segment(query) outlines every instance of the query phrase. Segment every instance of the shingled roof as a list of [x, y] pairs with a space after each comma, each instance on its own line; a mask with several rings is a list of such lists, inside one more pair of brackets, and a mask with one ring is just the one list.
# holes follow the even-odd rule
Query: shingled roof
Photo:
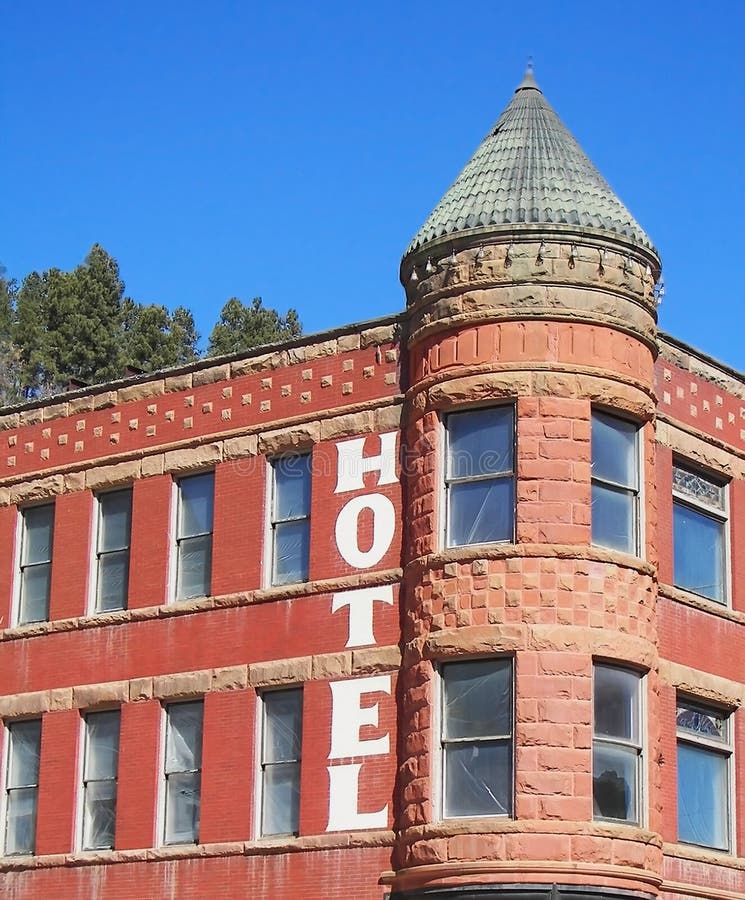
[[617, 235], [654, 251], [651, 241], [590, 160], [544, 97], [529, 68], [513, 98], [468, 163], [437, 205], [408, 247], [405, 255], [421, 249], [431, 242], [449, 235], [462, 235], [477, 228], [480, 234], [492, 227], [501, 229], [510, 225], [545, 224], [560, 228], [593, 229]]

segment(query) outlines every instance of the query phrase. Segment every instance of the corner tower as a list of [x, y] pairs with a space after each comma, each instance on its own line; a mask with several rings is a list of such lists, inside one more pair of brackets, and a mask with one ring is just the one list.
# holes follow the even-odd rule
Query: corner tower
[[653, 366], [656, 353], [656, 285], [660, 260], [651, 242], [549, 105], [529, 69], [502, 115], [411, 242], [400, 267], [407, 298], [409, 382], [405, 439], [409, 518], [404, 575], [405, 648], [402, 684], [399, 838], [391, 883], [393, 900], [470, 897], [476, 885], [479, 897], [649, 897], [661, 881], [660, 795], [657, 774], [656, 500], [654, 486], [654, 421]]

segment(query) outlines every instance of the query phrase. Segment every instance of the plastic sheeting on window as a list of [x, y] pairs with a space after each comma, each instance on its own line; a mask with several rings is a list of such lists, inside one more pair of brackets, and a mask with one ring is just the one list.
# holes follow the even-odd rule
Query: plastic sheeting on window
[[452, 483], [449, 488], [448, 545], [459, 546], [477, 543], [511, 540], [513, 535], [514, 507], [514, 481], [511, 477], [470, 482]]
[[212, 533], [183, 539], [178, 543], [177, 578], [177, 588], [176, 592], [177, 600], [209, 595], [211, 579], [212, 541]]
[[678, 781], [678, 840], [718, 849], [729, 849], [729, 784], [727, 755], [706, 748], [679, 742], [677, 757]]
[[203, 711], [202, 701], [170, 705], [167, 712], [168, 717], [165, 766], [166, 786], [165, 843], [190, 843], [198, 841], [200, 806]]
[[443, 667], [443, 689], [442, 734], [444, 758], [444, 815], [449, 816], [506, 815], [511, 813], [512, 795], [512, 661], [503, 659], [451, 663]]
[[6, 787], [6, 818], [5, 853], [9, 855], [34, 853], [38, 797], [38, 786], [41, 728], [41, 720], [32, 720], [12, 723], [8, 727], [10, 744], [9, 748]]
[[264, 715], [262, 758], [262, 815], [261, 830], [264, 835], [297, 833], [299, 824], [300, 776], [300, 762], [302, 735], [302, 691], [298, 689], [269, 692], [263, 695]]
[[723, 603], [725, 598], [724, 581], [724, 522], [680, 503], [674, 502], [673, 511], [674, 583], [680, 587]]

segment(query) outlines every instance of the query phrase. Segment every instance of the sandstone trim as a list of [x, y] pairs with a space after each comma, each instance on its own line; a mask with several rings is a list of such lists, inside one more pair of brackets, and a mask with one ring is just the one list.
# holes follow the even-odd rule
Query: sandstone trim
[[383, 646], [358, 650], [252, 663], [242, 665], [92, 684], [9, 695], [0, 698], [0, 720], [39, 715], [52, 711], [95, 708], [153, 699], [170, 700], [204, 696], [209, 693], [307, 682], [398, 671], [401, 661], [401, 652], [398, 646]]
[[659, 587], [659, 595], [669, 600], [698, 610], [705, 613], [723, 618], [738, 624], [745, 624], [745, 613], [734, 610], [715, 601], [711, 601], [690, 592], [660, 582]]
[[0, 641], [25, 639], [48, 634], [109, 626], [124, 623], [194, 614], [212, 609], [243, 606], [313, 596], [362, 587], [400, 583], [403, 573], [401, 569], [396, 568], [314, 581], [296, 585], [290, 585], [168, 603], [163, 605], [135, 608], [96, 615], [42, 622], [0, 630]]
[[706, 467], [718, 470], [725, 476], [731, 478], [745, 478], [745, 449], [735, 447], [701, 431], [697, 431], [689, 426], [660, 414], [656, 423], [655, 436], [658, 443], [663, 445], [689, 460], [697, 462]]
[[[542, 879], [552, 876], [556, 879], [567, 878], [581, 878], [583, 883], [607, 886], [608, 881], [619, 882], [626, 886], [632, 883], [645, 885], [656, 893], [663, 880], [661, 876], [649, 870], [627, 866], [595, 863], [591, 865], [584, 865], [573, 862], [513, 860], [506, 861], [496, 860], [492, 861], [457, 861], [427, 865], [420, 865], [390, 873], [384, 873], [380, 881], [401, 890], [424, 886], [431, 883], [442, 885], [445, 879], [456, 879], [462, 883], [463, 878], [478, 876], [495, 876], [502, 880], [507, 876], [517, 876], [521, 881], [532, 875]], [[739, 900], [742, 895], [731, 895]]]
[[666, 660], [660, 660], [660, 678], [662, 682], [683, 692], [735, 709], [741, 707], [745, 702], [745, 684], [674, 662]]
[[441, 567], [448, 563], [467, 563], [475, 560], [525, 558], [570, 559], [582, 561], [608, 563], [651, 577], [655, 576], [656, 570], [653, 565], [640, 558], [596, 546], [551, 544], [505, 543], [488, 545], [484, 544], [449, 548], [410, 560], [405, 567], [406, 575]]
[[126, 850], [104, 850], [61, 854], [19, 857], [0, 857], [0, 872], [12, 872], [63, 867], [73, 868], [107, 864], [123, 864], [143, 862], [162, 862], [195, 858], [201, 859], [231, 856], [260, 856], [356, 848], [393, 846], [395, 837], [392, 831], [382, 830], [347, 833], [337, 833], [270, 840], [227, 842], [182, 846], [172, 846]]
[[650, 389], [634, 379], [607, 370], [576, 366], [571, 367], [558, 363], [543, 363], [530, 365], [501, 363], [447, 368], [416, 383], [406, 394], [406, 399], [420, 412], [448, 409], [457, 404], [499, 398], [550, 396], [569, 397], [607, 405], [626, 412], [643, 421], [651, 421], [655, 412], [655, 398]]
[[304, 427], [323, 440], [395, 428], [401, 419], [403, 398], [400, 394], [389, 397], [313, 413], [308, 416], [291, 417], [159, 445], [157, 453], [138, 450], [29, 473], [5, 478], [0, 483], [0, 505], [30, 502], [63, 493], [81, 490], [85, 487], [100, 489], [149, 475], [176, 472], [212, 465], [221, 460], [231, 460], [257, 455], [259, 435], [272, 435], [273, 453], [297, 448], [297, 441], [293, 436]]

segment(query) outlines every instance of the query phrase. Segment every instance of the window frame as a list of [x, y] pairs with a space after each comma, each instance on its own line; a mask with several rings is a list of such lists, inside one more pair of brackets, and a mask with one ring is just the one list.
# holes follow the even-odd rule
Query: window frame
[[[593, 525], [592, 492], [591, 498], [590, 537], [592, 546], [604, 548], [612, 552], [625, 553], [644, 559], [646, 542], [644, 508], [644, 424], [620, 413], [616, 410], [592, 405], [591, 409], [590, 424], [591, 435], [590, 442], [590, 471], [591, 489], [596, 484], [615, 493], [623, 493], [631, 496], [631, 511], [633, 535], [630, 549], [621, 550], [595, 541], [593, 534]], [[633, 426], [635, 430], [635, 444], [633, 454], [636, 478], [636, 487], [630, 487], [608, 479], [598, 477], [594, 474], [592, 466], [593, 462], [592, 443], [593, 420], [597, 415]]]
[[[279, 687], [260, 691], [257, 696], [258, 712], [256, 726], [256, 748], [255, 833], [259, 838], [298, 837], [300, 833], [300, 816], [302, 808], [302, 788], [303, 736], [305, 720], [305, 693], [302, 685], [284, 685]], [[290, 692], [299, 694], [300, 702], [300, 715], [299, 756], [291, 760], [267, 760], [265, 744], [267, 732], [267, 697]], [[294, 765], [298, 780], [298, 794], [297, 809], [293, 811], [297, 819], [297, 830], [290, 832], [265, 831], [264, 824], [265, 801], [268, 794], [265, 775], [267, 766], [290, 765]]]
[[[439, 421], [439, 441], [442, 452], [439, 456], [439, 507], [441, 511], [439, 531], [439, 542], [442, 549], [483, 545], [506, 544], [515, 543], [517, 524], [517, 465], [518, 443], [517, 428], [518, 422], [516, 401], [510, 400], [505, 402], [454, 408], [441, 413]], [[512, 437], [511, 444], [512, 466], [509, 472], [488, 473], [475, 476], [451, 477], [450, 472], [450, 432], [448, 421], [451, 417], [501, 409], [509, 409], [512, 414]], [[478, 541], [471, 543], [454, 543], [450, 539], [452, 485], [501, 480], [512, 479], [511, 529], [509, 537], [491, 541]]]
[[[38, 815], [39, 787], [42, 741], [43, 735], [43, 717], [38, 717], [6, 720], [3, 726], [2, 779], [2, 794], [0, 798], [0, 855], [12, 858], [28, 857], [36, 855], [36, 840], [38, 828]], [[11, 758], [14, 740], [13, 733], [15, 728], [31, 722], [36, 722], [39, 726], [38, 755], [39, 759], [39, 769], [35, 784], [9, 785]], [[34, 829], [32, 849], [12, 852], [8, 852], [8, 842], [9, 810], [12, 791], [34, 789]]]
[[[440, 820], [473, 819], [496, 818], [506, 820], [515, 819], [516, 751], [516, 667], [514, 655], [498, 655], [496, 656], [471, 656], [450, 660], [442, 660], [437, 664], [436, 703], [433, 725], [437, 743], [437, 751], [435, 755], [435, 798]], [[506, 664], [510, 670], [509, 686], [510, 690], [510, 734], [454, 738], [445, 738], [446, 715], [445, 711], [446, 697], [446, 677], [444, 672], [450, 665], [457, 664], [479, 663], [490, 662]], [[508, 809], [505, 813], [496, 813], [450, 814], [447, 808], [447, 782], [446, 745], [465, 744], [487, 744], [508, 743], [510, 763]]]
[[[735, 807], [736, 798], [735, 783], [736, 772], [735, 765], [735, 726], [733, 710], [710, 704], [699, 698], [680, 693], [676, 698], [676, 799], [680, 790], [679, 749], [682, 744], [725, 758], [726, 789], [723, 801], [727, 806], [725, 821], [727, 833], [726, 847], [722, 847], [680, 838], [680, 803], [678, 798], [676, 825], [678, 842], [690, 846], [701, 847], [712, 851], [730, 854], [734, 852], [736, 828]], [[684, 728], [678, 724], [679, 709], [684, 706], [689, 710], [715, 716], [723, 720], [727, 735], [721, 740], [713, 739]]]
[[[173, 517], [171, 529], [172, 536], [171, 545], [171, 585], [170, 594], [171, 602], [183, 602], [211, 596], [212, 586], [212, 575], [214, 548], [214, 525], [215, 473], [214, 469], [190, 472], [181, 476], [173, 476], [173, 500], [172, 505]], [[212, 511], [211, 530], [192, 534], [181, 534], [181, 516], [183, 501], [182, 485], [189, 480], [209, 476], [212, 480]], [[206, 574], [207, 588], [206, 593], [183, 596], [180, 591], [181, 569], [182, 571], [181, 549], [187, 541], [205, 537], [209, 535], [210, 539], [209, 562], [209, 570]]]
[[[56, 516], [56, 504], [52, 501], [17, 508], [16, 548], [14, 573], [13, 608], [12, 622], [14, 627], [35, 624], [50, 621], [52, 585], [51, 585], [54, 550], [54, 536]], [[49, 508], [52, 512], [51, 531], [52, 536], [48, 560], [23, 563], [27, 541], [27, 523], [26, 516], [30, 511]], [[41, 619], [27, 619], [22, 617], [23, 608], [25, 571], [33, 567], [43, 565], [49, 567], [49, 586], [46, 599], [46, 617]]]
[[[313, 455], [312, 450], [281, 454], [267, 458], [267, 499], [265, 525], [264, 583], [266, 588], [308, 583], [310, 578], [312, 498], [313, 494]], [[276, 474], [276, 465], [284, 460], [308, 458], [309, 496], [307, 515], [278, 519], [275, 512], [278, 496]], [[308, 554], [305, 577], [299, 580], [277, 581], [276, 572], [277, 551], [276, 545], [277, 526], [293, 522], [307, 522], [308, 542]]]
[[[626, 664], [617, 661], [597, 660], [593, 659], [592, 676], [592, 731], [591, 776], [593, 783], [593, 808], [592, 821], [616, 823], [644, 827], [647, 821], [646, 800], [648, 794], [646, 777], [646, 762], [648, 741], [646, 717], [646, 673]], [[594, 761], [596, 745], [626, 749], [634, 749], [636, 753], [635, 764], [635, 794], [634, 801], [637, 815], [635, 819], [605, 816], [595, 811]], [[599, 736], [596, 731], [595, 719], [596, 699], [595, 693], [596, 673], [599, 668], [619, 671], [634, 676], [636, 680], [635, 697], [638, 734], [636, 741], [616, 736], [605, 735]]]
[[[200, 843], [201, 817], [201, 804], [204, 740], [204, 697], [192, 697], [173, 701], [164, 701], [162, 705], [160, 771], [159, 812], [157, 827], [160, 846], [168, 847], [173, 846], [196, 846]], [[199, 821], [196, 836], [192, 841], [168, 839], [169, 781], [169, 775], [199, 774]], [[170, 714], [174, 708], [198, 704], [201, 708], [201, 744], [199, 748], [199, 767], [194, 769], [178, 769], [171, 772], [167, 771], [168, 763], [169, 741], [171, 726]]]
[[[98, 492], [94, 495], [94, 511], [92, 527], [90, 579], [89, 614], [95, 616], [128, 609], [129, 584], [131, 571], [132, 529], [133, 519], [133, 489], [131, 485], [126, 485], [109, 490]], [[128, 493], [130, 498], [129, 511], [130, 516], [128, 542], [126, 547], [108, 551], [100, 549], [102, 526], [103, 520], [102, 505], [107, 497]], [[107, 609], [99, 609], [100, 602], [99, 593], [102, 581], [101, 576], [101, 558], [122, 553], [126, 553], [127, 567], [126, 587], [124, 593], [124, 605]]]
[[[678, 589], [721, 607], [730, 608], [732, 600], [731, 595], [731, 547], [730, 532], [731, 528], [729, 479], [708, 471], [682, 458], [674, 456], [672, 463], [672, 502], [673, 510], [672, 533], [672, 558], [673, 586]], [[721, 599], [701, 593], [690, 587], [683, 586], [676, 581], [675, 560], [675, 505], [691, 510], [701, 516], [716, 522], [721, 526], [722, 543], [720, 564], [721, 568], [722, 590]], [[722, 509], [717, 509], [675, 487], [675, 473], [676, 468], [701, 479], [722, 490]]]
[[[116, 831], [116, 808], [118, 800], [118, 786], [119, 768], [118, 763], [121, 746], [121, 707], [116, 707], [81, 710], [81, 728], [82, 732], [79, 755], [79, 774], [77, 816], [77, 845], [82, 852], [96, 852], [115, 849]], [[89, 720], [94, 716], [116, 713], [118, 717], [117, 760], [116, 772], [113, 777], [105, 778], [87, 778], [90, 739]], [[114, 831], [111, 845], [92, 847], [86, 846], [86, 794], [88, 783], [113, 782], [115, 787], [114, 794]]]

